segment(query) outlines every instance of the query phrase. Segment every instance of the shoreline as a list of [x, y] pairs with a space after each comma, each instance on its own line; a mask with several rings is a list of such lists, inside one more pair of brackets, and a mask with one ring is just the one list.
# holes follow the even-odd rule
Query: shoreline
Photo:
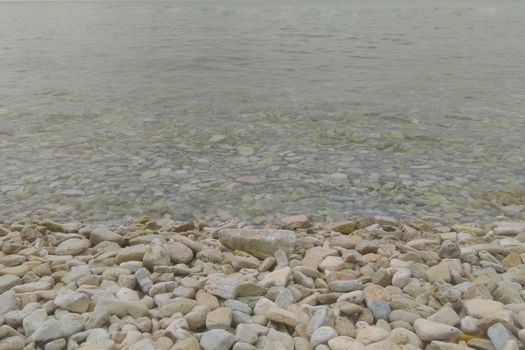
[[141, 217], [133, 224], [111, 228], [104, 226], [43, 220], [29, 224], [0, 224], [0, 349], [163, 350], [245, 350], [262, 349], [329, 350], [398, 349], [403, 350], [522, 349], [525, 339], [525, 221], [502, 220], [487, 224], [439, 225], [418, 220], [402, 220], [386, 217], [371, 217], [328, 223], [313, 223], [304, 215], [292, 215], [258, 229], [233, 219], [215, 227], [200, 220], [177, 222], [165, 217], [157, 220]]

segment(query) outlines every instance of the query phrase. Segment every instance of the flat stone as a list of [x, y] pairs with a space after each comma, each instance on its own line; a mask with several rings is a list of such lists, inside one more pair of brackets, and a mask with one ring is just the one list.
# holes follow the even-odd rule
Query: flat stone
[[1, 276], [0, 277], [0, 293], [4, 293], [4, 292], [21, 283], [21, 281], [20, 277], [14, 275], [10, 275], [9, 274]]
[[233, 345], [237, 341], [234, 335], [224, 330], [220, 329], [213, 329], [215, 330], [210, 330], [204, 333], [203, 334], [200, 340], [200, 346], [205, 350], [229, 350]]
[[356, 340], [350, 337], [346, 336], [339, 336], [329, 340], [328, 343], [330, 350], [364, 350], [366, 349], [365, 345], [362, 344]]
[[84, 294], [68, 289], [64, 289], [59, 292], [54, 300], [55, 305], [61, 308], [72, 312], [81, 313], [86, 312], [89, 306], [89, 298]]
[[357, 290], [362, 290], [364, 287], [362, 281], [358, 280], [334, 280], [329, 283], [329, 289], [335, 292], [345, 293]]
[[207, 314], [206, 323], [206, 327], [211, 330], [212, 329], [222, 329], [226, 330], [230, 328], [232, 321], [232, 313], [230, 309], [225, 307], [215, 309]]
[[310, 340], [311, 346], [315, 347], [320, 344], [324, 344], [328, 343], [329, 340], [334, 338], [338, 336], [337, 331], [330, 327], [324, 326], [316, 329], [312, 335]]
[[102, 242], [107, 242], [105, 241], [114, 242], [122, 246], [125, 242], [125, 238], [122, 236], [110, 230], [106, 227], [100, 226], [92, 230], [90, 236], [90, 243], [94, 246]]
[[468, 300], [464, 300], [463, 305], [463, 312], [467, 315], [471, 316], [475, 318], [482, 318], [490, 316], [498, 311], [503, 309], [504, 305], [501, 303], [496, 301], [483, 299], [470, 299]]
[[270, 308], [266, 315], [267, 319], [279, 323], [284, 324], [291, 327], [295, 327], [298, 325], [299, 321], [295, 313], [279, 308], [273, 307], [271, 308]]
[[266, 338], [266, 342], [263, 350], [289, 350], [294, 348], [294, 343], [293, 338], [289, 335], [285, 333], [279, 332], [273, 329], [270, 329], [268, 334]]
[[90, 242], [86, 239], [71, 238], [60, 243], [55, 249], [55, 254], [60, 255], [76, 255], [81, 253], [85, 251], [89, 246]]
[[285, 230], [263, 229], [224, 229], [219, 231], [219, 239], [222, 244], [232, 250], [239, 250], [247, 252], [261, 259], [274, 255], [277, 250], [282, 249], [288, 256], [294, 252], [296, 244], [296, 237], [294, 231]]
[[281, 219], [282, 227], [287, 230], [304, 229], [308, 228], [311, 224], [307, 216], [301, 214], [299, 215], [295, 215], [284, 217]]
[[414, 322], [414, 328], [418, 336], [424, 341], [442, 340], [444, 341], [448, 340], [452, 340], [460, 334], [460, 330], [454, 327], [420, 318]]

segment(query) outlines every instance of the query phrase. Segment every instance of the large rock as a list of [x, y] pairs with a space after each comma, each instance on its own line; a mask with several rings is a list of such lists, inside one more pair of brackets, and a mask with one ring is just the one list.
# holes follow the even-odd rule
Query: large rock
[[110, 230], [106, 227], [100, 226], [92, 230], [90, 237], [90, 243], [94, 246], [102, 242], [107, 242], [105, 241], [114, 242], [122, 246], [125, 242], [125, 238], [122, 236]]
[[56, 247], [55, 252], [56, 255], [76, 255], [81, 253], [85, 251], [89, 246], [89, 241], [86, 239], [72, 238], [62, 242]]
[[232, 346], [235, 343], [236, 339], [234, 335], [224, 330], [220, 329], [216, 329], [205, 332], [201, 337], [200, 342], [201, 347], [205, 350], [229, 350]]
[[84, 294], [72, 290], [66, 289], [62, 289], [57, 295], [54, 301], [55, 305], [61, 308], [73, 312], [82, 313], [88, 310], [89, 304], [89, 298]]
[[292, 231], [286, 230], [264, 229], [224, 229], [219, 231], [219, 239], [222, 244], [232, 250], [239, 250], [247, 252], [261, 259], [274, 255], [277, 250], [281, 249], [289, 255], [293, 253], [296, 245], [296, 234]]
[[146, 249], [145, 253], [143, 257], [143, 263], [145, 267], [151, 270], [156, 266], [165, 266], [170, 265], [171, 260], [169, 254], [164, 248], [159, 240], [154, 240]]
[[460, 330], [454, 327], [448, 325], [435, 322], [420, 318], [414, 322], [414, 328], [416, 332], [420, 339], [424, 341], [443, 340], [452, 340], [460, 334]]
[[6, 291], [19, 284], [20, 284], [21, 280], [18, 276], [7, 274], [9, 275], [6, 275], [0, 276], [0, 293], [4, 293]]
[[286, 333], [279, 332], [271, 328], [267, 336], [266, 343], [263, 349], [266, 350], [287, 350], [294, 349], [294, 343], [292, 337]]

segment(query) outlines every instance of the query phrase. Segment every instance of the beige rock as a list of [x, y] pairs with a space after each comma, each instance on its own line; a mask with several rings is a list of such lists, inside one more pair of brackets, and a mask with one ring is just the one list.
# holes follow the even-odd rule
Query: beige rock
[[296, 244], [296, 236], [293, 231], [285, 230], [263, 229], [224, 229], [219, 231], [219, 239], [222, 244], [232, 250], [239, 250], [247, 252], [261, 259], [274, 255], [277, 250], [282, 249], [288, 256], [294, 252]]
[[267, 319], [271, 320], [278, 323], [284, 324], [291, 327], [295, 327], [298, 325], [299, 321], [296, 315], [292, 312], [279, 308], [274, 307], [270, 308], [266, 315]]

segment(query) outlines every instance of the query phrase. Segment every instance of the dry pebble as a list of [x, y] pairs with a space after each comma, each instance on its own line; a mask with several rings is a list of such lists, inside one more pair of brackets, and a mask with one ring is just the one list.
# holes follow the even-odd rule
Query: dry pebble
[[4, 350], [202, 350], [381, 350], [385, 349], [466, 350], [470, 349], [523, 350], [525, 341], [525, 264], [525, 227], [522, 223], [496, 222], [491, 225], [457, 225], [450, 228], [435, 226], [418, 221], [366, 217], [359, 220], [320, 225], [312, 223], [304, 214], [281, 218], [281, 227], [259, 229], [239, 224], [209, 227], [201, 222], [171, 223], [151, 220], [129, 226], [112, 228], [99, 226], [60, 224], [49, 221], [4, 227], [0, 235], [0, 349]]

